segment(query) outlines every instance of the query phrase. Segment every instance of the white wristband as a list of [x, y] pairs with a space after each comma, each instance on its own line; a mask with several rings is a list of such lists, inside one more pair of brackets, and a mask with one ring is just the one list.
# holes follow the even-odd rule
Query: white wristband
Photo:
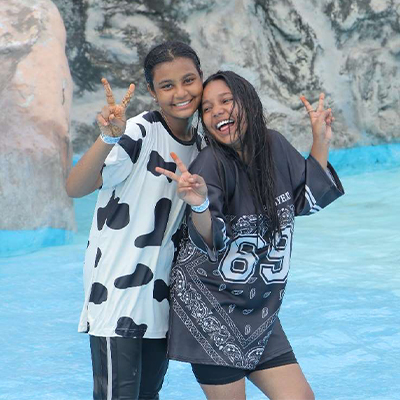
[[115, 137], [108, 136], [101, 132], [100, 135], [101, 140], [105, 143], [111, 145], [118, 143], [121, 138], [121, 136]]
[[191, 206], [192, 211], [196, 212], [197, 213], [201, 213], [205, 211], [209, 206], [209, 201], [208, 196], [206, 199], [201, 205], [197, 206]]

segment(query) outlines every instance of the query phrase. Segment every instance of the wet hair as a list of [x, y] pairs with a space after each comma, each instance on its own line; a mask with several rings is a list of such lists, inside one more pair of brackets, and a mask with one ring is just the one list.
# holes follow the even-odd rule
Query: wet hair
[[[203, 115], [201, 107], [199, 111], [207, 141], [214, 149], [222, 150], [228, 157], [233, 157], [236, 161], [247, 173], [250, 183], [250, 188], [257, 214], [262, 214], [267, 217], [268, 225], [267, 237], [269, 242], [276, 246], [277, 235], [280, 231], [279, 219], [275, 202], [276, 191], [275, 174], [275, 169], [271, 147], [271, 138], [267, 126], [262, 103], [255, 89], [246, 79], [231, 71], [219, 71], [207, 78], [203, 85], [204, 90], [210, 82], [217, 80], [223, 80], [232, 92], [233, 100], [232, 112], [235, 105], [239, 113], [236, 122], [238, 129], [238, 142], [234, 146], [220, 143], [208, 132], [203, 120]], [[240, 131], [245, 120], [247, 127], [245, 132]], [[257, 219], [257, 231], [259, 228], [258, 217]], [[240, 151], [241, 158], [236, 150]]]
[[158, 65], [165, 62], [170, 62], [177, 58], [188, 58], [192, 60], [200, 76], [202, 76], [202, 72], [199, 58], [193, 48], [184, 42], [176, 41], [167, 41], [152, 48], [144, 60], [144, 70], [146, 81], [151, 89], [154, 90], [153, 75], [154, 68]]

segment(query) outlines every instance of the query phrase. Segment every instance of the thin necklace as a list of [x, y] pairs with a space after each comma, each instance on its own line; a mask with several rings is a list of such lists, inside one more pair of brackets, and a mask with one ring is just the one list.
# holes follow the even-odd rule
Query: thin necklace
[[[179, 136], [175, 134], [170, 125], [169, 124], [168, 120], [162, 108], [160, 108], [160, 112], [168, 127], [171, 132], [175, 137], [179, 138]], [[194, 129], [192, 125], [190, 128], [190, 140], [193, 136], [193, 131]]]

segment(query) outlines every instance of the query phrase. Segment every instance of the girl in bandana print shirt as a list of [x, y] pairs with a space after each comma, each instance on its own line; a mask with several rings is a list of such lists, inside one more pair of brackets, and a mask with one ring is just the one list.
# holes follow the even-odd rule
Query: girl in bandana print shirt
[[179, 183], [177, 193], [189, 205], [178, 256], [171, 275], [171, 305], [169, 339], [169, 358], [190, 362], [194, 373], [208, 399], [245, 399], [245, 379], [246, 375], [269, 399], [290, 400], [314, 399], [314, 395], [299, 366], [279, 322], [278, 315], [284, 295], [289, 269], [295, 216], [314, 214], [345, 193], [334, 169], [327, 161], [333, 116], [330, 109], [324, 110], [324, 94], [320, 96], [318, 107], [315, 111], [303, 96], [302, 100], [310, 116], [314, 141], [310, 156], [305, 160], [278, 132], [267, 129], [260, 100], [253, 86], [243, 78], [230, 71], [220, 71], [207, 79], [204, 85], [201, 112], [203, 127], [210, 145], [203, 149], [187, 171], [185, 164], [174, 154], [181, 176], [161, 168], [156, 170]]

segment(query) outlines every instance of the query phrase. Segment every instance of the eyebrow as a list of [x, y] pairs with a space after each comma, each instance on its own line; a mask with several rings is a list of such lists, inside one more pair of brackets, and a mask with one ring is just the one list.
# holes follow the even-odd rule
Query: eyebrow
[[[230, 92], [225, 92], [218, 95], [219, 98], [220, 96], [220, 98], [225, 96], [226, 95], [232, 95], [232, 93]], [[203, 102], [202, 100], [202, 105], [204, 105], [206, 103], [210, 103], [212, 102], [208, 100], [204, 100]]]
[[[161, 85], [167, 83], [171, 83], [174, 81], [171, 79], [167, 79], [163, 80], [159, 82], [158, 81], [158, 85]], [[183, 80], [191, 76], [195, 76], [197, 74], [190, 72], [192, 73], [189, 73], [185, 75], [180, 79]]]

